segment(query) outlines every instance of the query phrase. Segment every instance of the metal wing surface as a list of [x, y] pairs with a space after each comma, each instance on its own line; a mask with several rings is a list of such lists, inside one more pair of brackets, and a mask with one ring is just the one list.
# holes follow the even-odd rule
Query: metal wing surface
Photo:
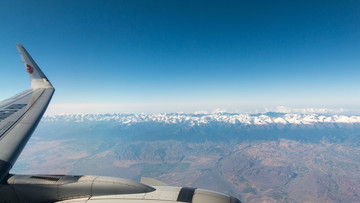
[[0, 103], [0, 182], [6, 177], [37, 126], [48, 105], [55, 90], [41, 70], [22, 45], [16, 44], [17, 47], [31, 80], [31, 88], [12, 97], [1, 102]]

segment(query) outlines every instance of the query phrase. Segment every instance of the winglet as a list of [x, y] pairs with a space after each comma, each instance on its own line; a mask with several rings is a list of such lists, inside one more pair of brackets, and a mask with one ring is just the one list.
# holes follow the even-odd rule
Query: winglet
[[41, 70], [36, 63], [29, 54], [26, 50], [21, 44], [17, 43], [16, 46], [18, 50], [23, 61], [27, 71], [29, 74], [31, 81], [31, 88], [51, 88], [53, 87], [45, 75]]

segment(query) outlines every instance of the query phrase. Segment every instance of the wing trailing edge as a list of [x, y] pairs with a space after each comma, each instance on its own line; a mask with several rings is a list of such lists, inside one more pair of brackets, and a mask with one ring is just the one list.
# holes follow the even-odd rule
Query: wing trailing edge
[[147, 177], [141, 177], [140, 182], [147, 185], [156, 186], [168, 186], [167, 184], [159, 180], [153, 178]]

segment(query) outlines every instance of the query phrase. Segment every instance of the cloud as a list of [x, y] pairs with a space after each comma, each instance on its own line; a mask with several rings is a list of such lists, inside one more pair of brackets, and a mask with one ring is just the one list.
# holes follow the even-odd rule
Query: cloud
[[349, 112], [349, 110], [341, 108], [336, 109], [324, 108], [294, 108], [282, 106], [277, 106], [279, 107], [271, 108], [265, 108], [265, 112], [272, 112], [287, 113], [291, 113], [310, 114], [333, 114], [344, 113]]
[[144, 113], [150, 114], [159, 113], [184, 113], [207, 114], [212, 114], [229, 112], [234, 113], [257, 113], [270, 112], [289, 113], [312, 114], [349, 114], [355, 111], [342, 108], [314, 108], [310, 107], [306, 108], [293, 108], [284, 106], [280, 106], [258, 110], [257, 108], [245, 107], [242, 108], [234, 105], [217, 105], [219, 104], [205, 105], [204, 103], [182, 102], [178, 103], [123, 103], [95, 104], [86, 103], [72, 104], [50, 104], [45, 114], [46, 115], [76, 114], [84, 114], [129, 113], [137, 113], [135, 114]]

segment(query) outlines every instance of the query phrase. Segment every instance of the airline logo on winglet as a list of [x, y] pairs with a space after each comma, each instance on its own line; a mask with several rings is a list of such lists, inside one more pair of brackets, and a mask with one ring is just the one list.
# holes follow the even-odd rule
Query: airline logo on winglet
[[29, 74], [32, 74], [34, 70], [35, 69], [31, 66], [27, 64], [26, 63], [27, 70]]

